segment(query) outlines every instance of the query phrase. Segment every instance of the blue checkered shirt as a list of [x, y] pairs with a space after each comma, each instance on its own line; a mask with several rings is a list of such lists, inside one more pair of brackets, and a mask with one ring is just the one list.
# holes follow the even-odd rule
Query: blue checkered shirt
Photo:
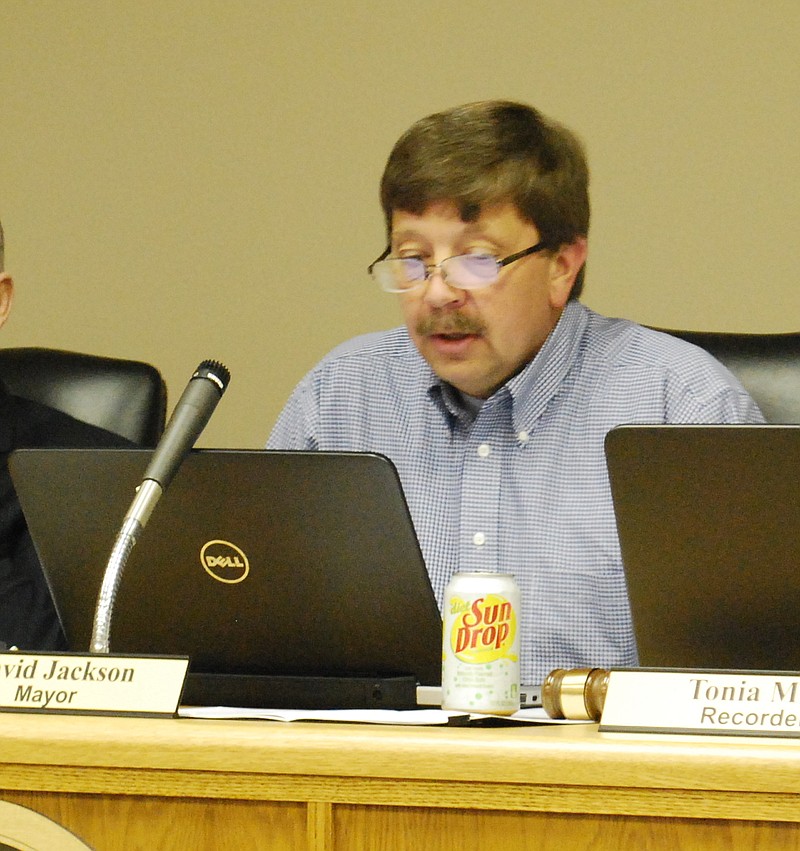
[[603, 317], [572, 301], [533, 362], [487, 399], [475, 416], [452, 389], [435, 376], [403, 328], [362, 336], [337, 347], [300, 381], [270, 436], [268, 448], [373, 451], [388, 455], [398, 470], [439, 606], [447, 583], [455, 571], [493, 571], [514, 574], [522, 592], [521, 675], [524, 683], [537, 683], [554, 667], [636, 665], [636, 653], [604, 453], [604, 437], [611, 428], [624, 423], [723, 423], [764, 421], [756, 405], [733, 376], [705, 352], [678, 339], [623, 320]]

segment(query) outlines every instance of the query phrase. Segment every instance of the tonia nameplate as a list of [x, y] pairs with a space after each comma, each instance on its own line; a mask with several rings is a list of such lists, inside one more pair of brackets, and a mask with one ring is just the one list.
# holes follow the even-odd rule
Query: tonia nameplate
[[122, 656], [99, 654], [51, 654], [14, 651], [0, 653], [0, 711], [34, 711], [39, 712], [174, 715], [177, 711], [189, 665], [189, 657]]
[[611, 670], [600, 725], [600, 731], [710, 734], [718, 735], [800, 737], [800, 673], [703, 670], [635, 670]]

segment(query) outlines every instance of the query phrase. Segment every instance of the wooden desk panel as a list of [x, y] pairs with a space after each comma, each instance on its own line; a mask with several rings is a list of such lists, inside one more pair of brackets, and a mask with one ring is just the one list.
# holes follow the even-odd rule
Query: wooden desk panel
[[595, 726], [484, 729], [380, 727], [349, 725], [0, 714], [0, 798], [32, 807], [71, 829], [99, 851], [250, 848], [332, 851], [475, 848], [484, 851], [517, 847], [629, 847], [778, 848], [800, 847], [800, 741], [600, 734]]
[[222, 851], [243, 851], [247, 849], [274, 849], [278, 851], [297, 851], [306, 847], [307, 807], [302, 804], [161, 797], [99, 794], [87, 795], [71, 793], [0, 792], [1, 798], [40, 812], [73, 832], [98, 851], [158, 851], [162, 849], [215, 849]]

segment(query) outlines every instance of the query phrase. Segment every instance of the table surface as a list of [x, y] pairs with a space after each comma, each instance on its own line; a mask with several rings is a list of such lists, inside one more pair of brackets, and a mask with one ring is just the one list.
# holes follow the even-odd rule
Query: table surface
[[271, 775], [294, 774], [363, 778], [427, 779], [536, 785], [599, 786], [796, 793], [800, 792], [800, 740], [789, 739], [601, 733], [595, 724], [559, 726], [467, 727], [419, 727], [238, 720], [182, 719], [5, 713], [0, 716], [0, 765], [63, 766], [180, 770]]

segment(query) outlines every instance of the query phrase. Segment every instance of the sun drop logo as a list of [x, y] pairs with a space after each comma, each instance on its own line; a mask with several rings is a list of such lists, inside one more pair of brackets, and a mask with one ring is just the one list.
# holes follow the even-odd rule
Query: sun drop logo
[[503, 597], [492, 593], [469, 602], [457, 597], [450, 598], [451, 614], [455, 614], [450, 633], [450, 645], [455, 656], [463, 662], [481, 664], [495, 661], [506, 656], [511, 657], [508, 651], [512, 648], [517, 628], [516, 614], [511, 603]]
[[243, 581], [249, 573], [249, 562], [245, 553], [237, 546], [227, 541], [221, 540], [212, 540], [204, 544], [200, 552], [200, 561], [207, 573], [217, 581], [228, 584], [235, 584]]

